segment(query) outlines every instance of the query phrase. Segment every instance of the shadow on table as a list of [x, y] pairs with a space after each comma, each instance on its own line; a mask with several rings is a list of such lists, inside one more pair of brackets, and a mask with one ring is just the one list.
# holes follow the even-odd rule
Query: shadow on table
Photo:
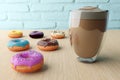
[[48, 70], [48, 67], [45, 63], [42, 68], [42, 69], [39, 70], [35, 72], [29, 73], [21, 73], [27, 75], [32, 75], [39, 74], [39, 75], [43, 73]]
[[105, 63], [106, 62], [110, 62], [114, 60], [110, 57], [104, 56], [99, 56], [95, 62], [96, 63], [104, 62]]
[[[109, 63], [120, 62], [120, 54], [118, 54], [110, 53], [110, 54], [110, 55], [108, 54], [109, 55], [104, 55], [98, 56], [96, 61], [94, 62], [97, 63]], [[112, 54], [113, 54], [115, 55], [111, 55]]]

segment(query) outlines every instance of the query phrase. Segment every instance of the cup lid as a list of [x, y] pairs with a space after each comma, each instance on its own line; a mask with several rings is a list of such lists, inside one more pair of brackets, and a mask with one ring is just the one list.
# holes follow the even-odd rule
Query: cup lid
[[71, 11], [70, 13], [72, 16], [76, 16], [77, 18], [77, 16], [81, 18], [79, 19], [106, 19], [107, 17], [108, 10], [103, 10], [97, 7], [90, 6], [86, 6], [84, 7], [83, 7], [79, 9]]

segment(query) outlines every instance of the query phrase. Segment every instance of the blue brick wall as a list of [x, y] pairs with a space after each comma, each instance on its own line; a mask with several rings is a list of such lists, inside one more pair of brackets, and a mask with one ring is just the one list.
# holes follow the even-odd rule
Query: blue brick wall
[[69, 14], [70, 10], [77, 9], [84, 6], [98, 6], [103, 9], [108, 9], [109, 11], [109, 16], [108, 29], [120, 29], [120, 10], [120, 0], [0, 0], [0, 29], [68, 29]]

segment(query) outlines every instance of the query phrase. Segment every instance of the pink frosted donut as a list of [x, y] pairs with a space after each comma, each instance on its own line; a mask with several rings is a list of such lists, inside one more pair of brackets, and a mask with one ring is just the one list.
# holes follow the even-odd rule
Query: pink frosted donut
[[12, 68], [16, 70], [16, 71], [23, 72], [34, 72], [42, 68], [42, 67], [44, 63], [44, 59], [42, 54], [38, 52], [33, 50], [28, 50], [30, 51], [25, 51], [17, 54], [12, 57], [11, 60]]

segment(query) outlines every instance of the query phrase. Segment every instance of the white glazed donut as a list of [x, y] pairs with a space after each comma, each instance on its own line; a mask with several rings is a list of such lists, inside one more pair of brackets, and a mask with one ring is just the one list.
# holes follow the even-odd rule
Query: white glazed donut
[[65, 33], [62, 31], [52, 31], [51, 33], [51, 37], [55, 39], [61, 39], [65, 37]]

